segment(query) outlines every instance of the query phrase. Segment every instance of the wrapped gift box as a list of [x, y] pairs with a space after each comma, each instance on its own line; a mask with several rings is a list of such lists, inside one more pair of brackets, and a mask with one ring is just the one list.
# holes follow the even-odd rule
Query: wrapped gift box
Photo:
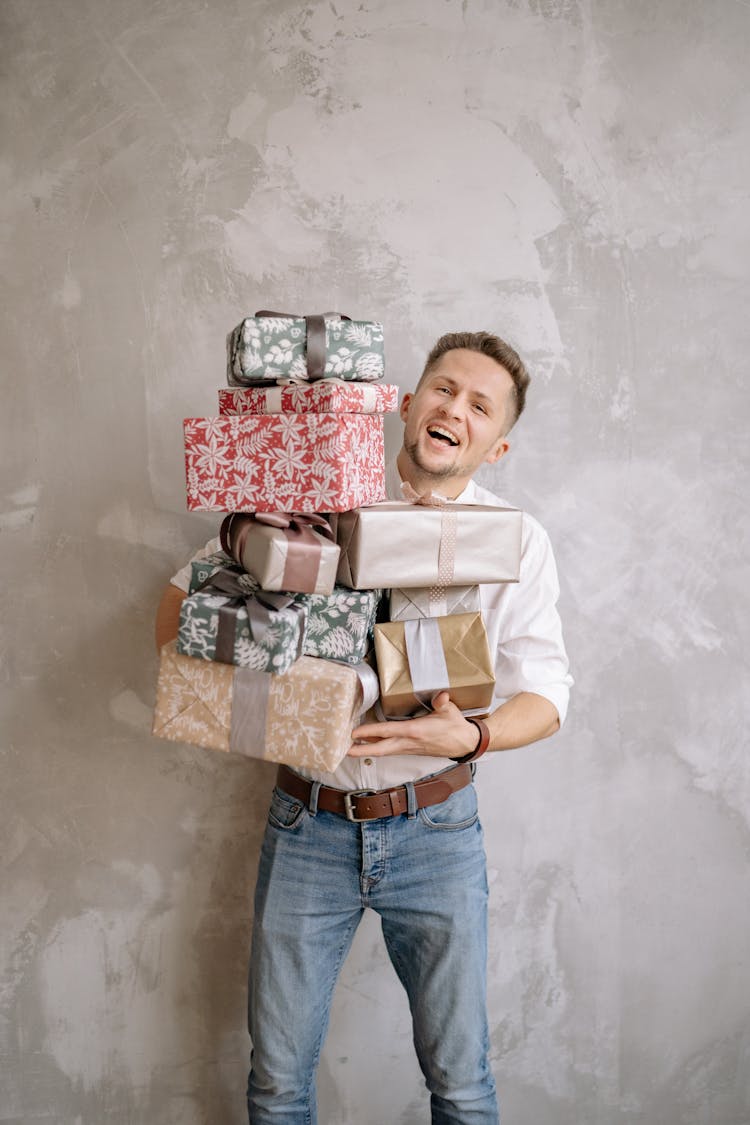
[[446, 587], [435, 586], [429, 588], [421, 587], [410, 589], [392, 589], [389, 593], [389, 621], [416, 619], [420, 617], [437, 617], [460, 613], [480, 612], [480, 594], [478, 585]]
[[218, 391], [219, 413], [223, 415], [243, 414], [310, 413], [332, 412], [337, 413], [385, 413], [396, 412], [398, 405], [398, 387], [392, 384], [348, 382], [337, 379], [326, 379], [307, 384], [296, 384], [268, 387], [223, 388]]
[[[279, 377], [306, 381], [309, 377], [307, 348], [308, 322], [304, 317], [256, 316], [244, 319], [232, 332], [229, 341], [228, 384], [238, 385], [276, 381]], [[384, 374], [384, 348], [382, 324], [376, 322], [348, 320], [333, 315], [325, 317], [325, 352], [323, 376], [355, 381], [370, 382], [382, 379]]]
[[352, 728], [357, 725], [359, 712], [372, 705], [373, 687], [365, 678], [367, 694], [364, 698], [361, 677], [364, 671], [375, 679], [373, 671], [303, 656], [283, 675], [271, 676], [246, 668], [205, 661], [180, 654], [172, 641], [162, 648], [155, 712], [152, 732], [159, 737], [225, 752], [229, 751], [312, 770], [335, 770], [350, 748]]
[[335, 522], [337, 541], [342, 549], [336, 581], [353, 588], [409, 588], [435, 585], [460, 586], [518, 580], [521, 554], [522, 511], [481, 505], [448, 504], [444, 507], [431, 507], [401, 502], [386, 502], [337, 515]]
[[[370, 647], [373, 627], [381, 594], [380, 590], [356, 591], [337, 585], [330, 595], [300, 594], [294, 596], [295, 603], [304, 607], [307, 617], [303, 643], [303, 655], [339, 661], [355, 665], [364, 659]], [[258, 588], [252, 577], [232, 566], [231, 560], [225, 553], [220, 552], [192, 562], [191, 593], [219, 570], [227, 569], [235, 573], [241, 586], [250, 592]]]
[[243, 415], [185, 419], [184, 426], [188, 510], [220, 511], [338, 512], [382, 500], [385, 490], [383, 415], [309, 413], [292, 415]]
[[298, 595], [308, 612], [308, 623], [304, 643], [304, 651], [306, 655], [353, 664], [357, 664], [364, 659], [370, 648], [376, 613], [381, 594], [380, 590], [355, 591], [336, 585], [331, 595]]
[[264, 590], [328, 594], [333, 591], [340, 552], [330, 526], [323, 517], [315, 515], [287, 515], [283, 513], [232, 513], [221, 524], [220, 537], [224, 550], [255, 579]]
[[405, 621], [377, 623], [375, 627], [375, 649], [381, 696], [380, 705], [385, 718], [405, 718], [429, 707], [432, 697], [441, 690], [449, 690], [452, 703], [468, 714], [487, 714], [491, 705], [495, 685], [494, 667], [481, 614], [471, 613], [435, 618], [424, 617]]
[[[307, 621], [307, 609], [291, 597], [267, 596], [263, 591], [242, 592], [237, 575], [233, 580], [237, 587], [233, 593], [222, 594], [212, 587], [189, 594], [181, 604], [176, 650], [181, 654], [209, 661], [217, 661], [277, 674], [286, 672], [302, 654]], [[230, 576], [225, 570], [221, 576], [226, 584]]]

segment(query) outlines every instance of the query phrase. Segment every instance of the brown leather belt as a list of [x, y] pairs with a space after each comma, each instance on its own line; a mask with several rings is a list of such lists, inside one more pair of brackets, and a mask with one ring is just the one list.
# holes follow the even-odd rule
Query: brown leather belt
[[[351, 821], [358, 822], [399, 815], [407, 812], [407, 790], [405, 786], [379, 790], [360, 790], [348, 792], [327, 786], [321, 786], [318, 793], [317, 809], [344, 816]], [[471, 782], [473, 774], [471, 764], [459, 764], [432, 777], [414, 782], [417, 809], [440, 803]], [[277, 786], [286, 793], [309, 807], [313, 783], [284, 765], [280, 765], [277, 774]]]

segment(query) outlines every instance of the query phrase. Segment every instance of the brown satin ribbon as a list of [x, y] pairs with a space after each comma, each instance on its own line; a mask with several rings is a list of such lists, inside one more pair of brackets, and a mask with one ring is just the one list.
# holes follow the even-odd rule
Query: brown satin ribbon
[[278, 317], [304, 319], [306, 323], [306, 361], [308, 377], [311, 382], [324, 378], [326, 357], [326, 336], [325, 317], [339, 317], [343, 320], [351, 320], [348, 316], [335, 312], [329, 312], [301, 317], [297, 314], [265, 310], [260, 310], [255, 313], [255, 317]]
[[250, 636], [255, 642], [260, 642], [272, 624], [275, 613], [282, 609], [289, 608], [302, 616], [298, 637], [298, 647], [295, 659], [303, 654], [305, 608], [296, 603], [291, 595], [257, 589], [249, 593], [239, 581], [241, 574], [229, 568], [221, 568], [204, 580], [193, 592], [203, 591], [230, 598], [226, 605], [219, 607], [219, 614], [215, 658], [219, 662], [233, 664], [237, 618], [239, 610], [244, 606], [247, 612]]
[[243, 560], [246, 541], [254, 522], [277, 528], [282, 531], [287, 541], [287, 549], [282, 580], [282, 589], [305, 593], [315, 593], [322, 554], [321, 535], [333, 542], [333, 532], [328, 522], [321, 515], [304, 513], [259, 512], [255, 513], [232, 513], [225, 518], [220, 529], [221, 548], [240, 565], [244, 566]]

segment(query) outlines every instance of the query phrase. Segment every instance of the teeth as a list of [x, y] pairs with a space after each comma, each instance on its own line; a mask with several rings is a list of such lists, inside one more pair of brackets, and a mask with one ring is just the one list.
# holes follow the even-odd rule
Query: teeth
[[428, 431], [432, 436], [439, 435], [448, 439], [452, 445], [458, 445], [458, 439], [451, 432], [444, 429], [442, 427], [433, 425], [433, 426], [428, 427]]

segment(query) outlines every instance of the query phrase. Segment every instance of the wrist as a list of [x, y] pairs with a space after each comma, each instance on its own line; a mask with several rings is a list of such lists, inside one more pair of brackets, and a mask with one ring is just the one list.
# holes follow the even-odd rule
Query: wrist
[[465, 721], [476, 728], [478, 736], [476, 743], [473, 749], [464, 755], [452, 758], [452, 760], [460, 764], [473, 762], [479, 759], [487, 750], [489, 746], [491, 735], [488, 726], [480, 719], [465, 717]]

